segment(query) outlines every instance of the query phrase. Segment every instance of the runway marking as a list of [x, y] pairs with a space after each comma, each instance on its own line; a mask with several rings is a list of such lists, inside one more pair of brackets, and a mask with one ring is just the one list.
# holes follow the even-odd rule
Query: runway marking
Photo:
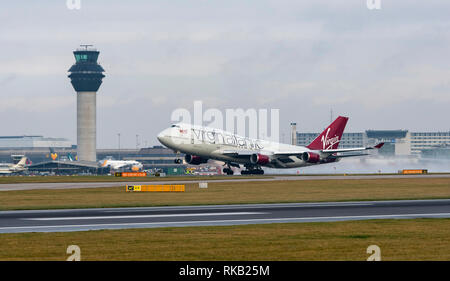
[[324, 207], [331, 207], [354, 206], [369, 206], [376, 205], [371, 202], [367, 202], [362, 203], [356, 202], [338, 202], [334, 203], [292, 203], [270, 204], [262, 204], [240, 205], [223, 205], [201, 206], [190, 206], [188, 207], [184, 206], [162, 207], [141, 207], [140, 209], [126, 208], [121, 208], [121, 210], [111, 210], [103, 211], [104, 213], [129, 212], [146, 212], [150, 211], [173, 210], [197, 210], [210, 209], [208, 210], [217, 209], [258, 209], [270, 207], [271, 208], [301, 208]]
[[106, 219], [120, 219], [147, 218], [151, 218], [174, 217], [183, 217], [206, 216], [216, 216], [239, 215], [247, 215], [268, 214], [264, 212], [223, 212], [221, 213], [202, 213], [180, 214], [172, 214], [150, 215], [135, 215], [113, 216], [93, 216], [71, 217], [62, 217], [40, 218], [22, 218], [21, 220], [45, 221], [69, 220], [83, 220]]
[[[167, 181], [160, 181], [156, 182], [152, 181], [142, 182], [85, 182], [65, 183], [61, 182], [55, 183], [0, 183], [0, 191], [23, 190], [46, 189], [62, 189], [85, 188], [99, 188], [106, 187], [123, 186], [127, 184], [135, 185], [152, 184], [187, 184], [191, 183], [196, 184], [205, 180], [171, 180]], [[354, 180], [369, 179], [414, 178], [446, 178], [450, 177], [450, 174], [408, 175], [366, 175], [354, 174], [346, 176], [330, 176], [317, 174], [313, 176], [309, 175], [301, 176], [289, 175], [291, 176], [282, 176], [272, 175], [268, 177], [251, 179], [247, 178], [219, 179], [211, 179], [208, 181], [212, 183], [217, 182], [241, 182], [278, 181], [285, 180], [289, 181], [308, 180]]]
[[60, 225], [42, 226], [4, 227], [0, 227], [0, 230], [24, 230], [29, 229], [33, 230], [44, 229], [71, 228], [116, 227], [130, 226], [130, 228], [142, 226], [163, 225], [175, 225], [179, 224], [184, 225], [194, 224], [223, 223], [244, 223], [262, 222], [260, 223], [269, 222], [274, 222], [289, 221], [293, 222], [311, 220], [349, 220], [368, 219], [407, 218], [445, 217], [450, 217], [450, 213], [436, 213], [432, 214], [407, 214], [385, 215], [352, 216], [319, 217], [289, 218], [258, 219], [225, 220], [199, 221], [164, 222], [144, 223], [127, 223], [105, 224], [72, 225]]

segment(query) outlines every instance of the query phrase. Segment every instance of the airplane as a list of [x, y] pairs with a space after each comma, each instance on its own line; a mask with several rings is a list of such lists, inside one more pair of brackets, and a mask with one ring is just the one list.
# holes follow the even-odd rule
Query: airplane
[[0, 174], [9, 174], [18, 173], [22, 172], [26, 170], [26, 168], [25, 166], [27, 161], [27, 157], [23, 156], [17, 164], [11, 164], [13, 163], [7, 164], [0, 164]]
[[113, 160], [108, 159], [104, 160], [98, 162], [101, 167], [109, 167], [114, 170], [123, 169], [130, 169], [133, 171], [138, 171], [142, 170], [143, 166], [143, 164], [137, 161], [133, 160]]
[[[159, 142], [178, 153], [185, 153], [184, 159], [187, 164], [196, 165], [205, 163], [210, 159], [218, 160], [225, 162], [223, 172], [230, 176], [234, 173], [231, 167], [240, 168], [240, 164], [246, 168], [240, 174], [264, 174], [263, 167], [286, 169], [337, 162], [342, 158], [367, 155], [360, 152], [372, 149], [380, 149], [384, 143], [380, 143], [372, 147], [365, 147], [337, 149], [349, 117], [340, 116], [307, 146], [298, 146], [244, 137], [218, 129], [182, 123], [175, 124], [161, 132], [157, 137]], [[181, 163], [181, 159], [176, 159], [174, 163]], [[355, 154], [347, 154], [350, 152], [359, 152]]]

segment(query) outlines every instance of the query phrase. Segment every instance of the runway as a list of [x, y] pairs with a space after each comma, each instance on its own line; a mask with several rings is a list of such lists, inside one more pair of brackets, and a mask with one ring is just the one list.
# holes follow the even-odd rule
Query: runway
[[0, 184], [0, 191], [28, 190], [45, 189], [66, 189], [91, 188], [125, 186], [127, 184], [142, 185], [157, 184], [197, 184], [201, 182], [251, 182], [284, 181], [313, 180], [351, 180], [374, 179], [391, 179], [414, 178], [450, 178], [450, 174], [430, 174], [426, 175], [355, 175], [341, 176], [325, 175], [303, 176], [269, 176], [262, 178], [226, 178], [226, 176], [222, 179], [215, 179], [209, 180], [207, 176], [201, 180], [189, 180], [187, 177], [179, 180], [157, 181], [151, 180], [135, 182], [84, 182], [73, 182], [33, 183], [22, 183]]
[[319, 222], [378, 219], [445, 218], [450, 218], [450, 199], [444, 200], [413, 200], [342, 202], [273, 204], [221, 205], [163, 207], [90, 209], [6, 211], [0, 212], [0, 233], [43, 232], [59, 232], [110, 229], [173, 227], [198, 226], [211, 226], [280, 223]]

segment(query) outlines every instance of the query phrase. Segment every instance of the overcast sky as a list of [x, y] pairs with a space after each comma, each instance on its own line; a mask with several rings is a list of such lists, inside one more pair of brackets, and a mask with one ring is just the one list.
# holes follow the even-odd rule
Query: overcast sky
[[381, 10], [368, 10], [365, 0], [159, 0], [125, 1], [111, 0], [81, 0], [81, 9], [68, 10], [66, 0], [2, 1], [0, 5], [0, 135], [43, 135], [49, 137], [66, 137], [76, 144], [76, 95], [67, 76], [67, 71], [74, 62], [72, 51], [82, 44], [93, 44], [100, 52], [99, 62], [107, 72], [97, 96], [97, 147], [114, 148], [118, 146], [118, 133], [121, 133], [121, 146], [134, 148], [137, 134], [142, 145], [157, 145], [156, 133], [169, 126], [172, 111], [180, 107], [193, 111], [193, 100], [202, 100], [204, 109], [251, 108], [280, 110], [280, 137], [287, 143], [289, 139], [289, 122], [297, 122], [298, 131], [317, 132], [330, 123], [330, 108], [335, 116], [342, 115], [350, 117], [346, 132], [355, 132], [371, 129], [408, 129], [412, 131], [450, 131], [450, 1], [381, 0]]

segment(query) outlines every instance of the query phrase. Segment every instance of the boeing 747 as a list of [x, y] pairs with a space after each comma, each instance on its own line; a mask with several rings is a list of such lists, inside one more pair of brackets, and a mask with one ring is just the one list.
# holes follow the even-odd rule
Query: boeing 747
[[[381, 148], [383, 143], [370, 147], [364, 147], [337, 149], [349, 117], [340, 116], [330, 125], [310, 144], [306, 146], [298, 146], [244, 137], [218, 129], [182, 123], [175, 124], [161, 132], [157, 137], [162, 144], [176, 152], [185, 153], [185, 162], [192, 165], [198, 165], [204, 163], [211, 159], [225, 162], [223, 172], [229, 175], [233, 174], [231, 167], [239, 168], [241, 164], [246, 168], [240, 174], [265, 174], [261, 167], [280, 168], [292, 168], [336, 162], [345, 157], [361, 156], [366, 154], [359, 153], [347, 154], [349, 153]], [[180, 164], [181, 158], [176, 160]]]

